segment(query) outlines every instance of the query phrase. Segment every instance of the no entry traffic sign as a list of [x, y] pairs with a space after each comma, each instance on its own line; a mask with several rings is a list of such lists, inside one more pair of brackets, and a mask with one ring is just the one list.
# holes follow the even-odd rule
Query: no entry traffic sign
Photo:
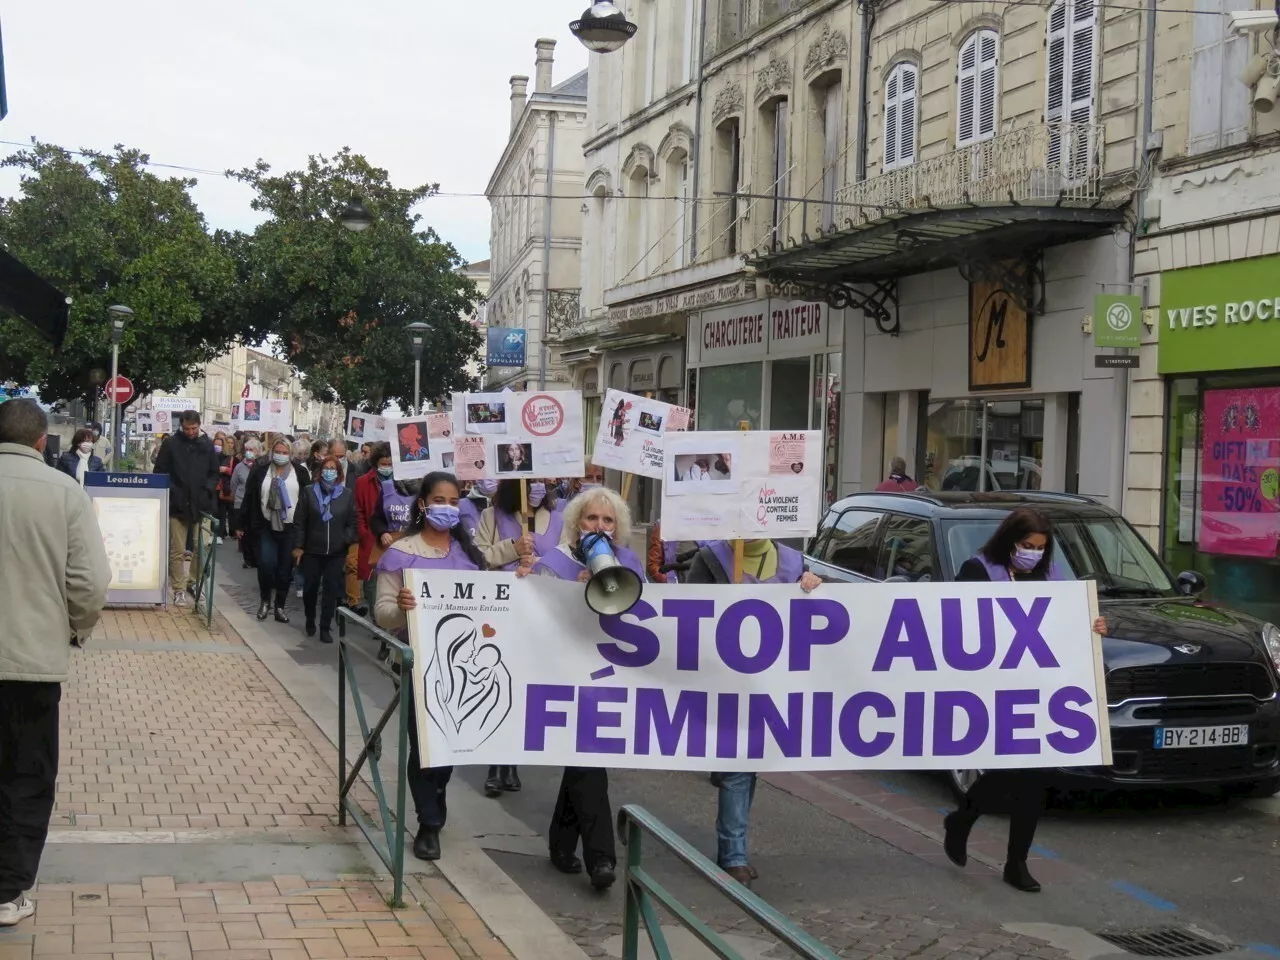
[[108, 380], [105, 389], [106, 396], [113, 404], [127, 404], [134, 397], [134, 386], [128, 378], [123, 376], [117, 376]]

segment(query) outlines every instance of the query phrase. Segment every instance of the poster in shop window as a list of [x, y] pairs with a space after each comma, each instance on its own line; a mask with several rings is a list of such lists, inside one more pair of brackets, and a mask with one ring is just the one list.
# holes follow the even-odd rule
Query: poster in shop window
[[1248, 388], [1205, 391], [1203, 409], [1199, 549], [1207, 553], [1256, 557], [1275, 557], [1280, 539], [1280, 388]]
[[799, 538], [815, 535], [821, 511], [822, 431], [701, 431], [668, 433], [665, 438], [665, 469], [661, 510], [664, 538], [685, 540]]
[[452, 435], [459, 480], [582, 477], [585, 471], [585, 444], [581, 393], [577, 391], [547, 391], [525, 392], [505, 391], [501, 393], [453, 394]]
[[601, 420], [592, 455], [592, 462], [598, 466], [656, 479], [664, 478], [664, 436], [669, 432], [688, 430], [691, 410], [615, 389], [606, 392]]

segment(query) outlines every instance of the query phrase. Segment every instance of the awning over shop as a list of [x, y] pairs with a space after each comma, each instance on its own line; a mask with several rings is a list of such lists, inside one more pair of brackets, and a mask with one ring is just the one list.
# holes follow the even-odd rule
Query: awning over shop
[[0, 308], [6, 309], [26, 322], [57, 349], [61, 347], [67, 331], [71, 299], [63, 294], [20, 261], [0, 249]]

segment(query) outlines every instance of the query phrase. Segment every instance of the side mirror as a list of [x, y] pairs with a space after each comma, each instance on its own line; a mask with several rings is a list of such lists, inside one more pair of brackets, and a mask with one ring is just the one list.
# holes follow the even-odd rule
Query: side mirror
[[1207, 585], [1205, 578], [1196, 570], [1187, 570], [1178, 574], [1176, 581], [1178, 590], [1185, 596], [1195, 596], [1203, 592]]

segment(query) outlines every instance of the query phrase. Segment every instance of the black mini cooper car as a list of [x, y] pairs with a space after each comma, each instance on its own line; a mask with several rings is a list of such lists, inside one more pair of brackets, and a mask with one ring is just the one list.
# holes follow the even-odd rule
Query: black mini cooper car
[[[1055, 527], [1055, 550], [1079, 578], [1096, 580], [1101, 613], [1109, 620], [1109, 635], [1102, 640], [1114, 763], [1106, 767], [1062, 769], [1054, 778], [1060, 786], [1102, 789], [1171, 786], [1226, 790], [1252, 796], [1270, 796], [1280, 791], [1280, 631], [1277, 627], [1197, 598], [1207, 585], [1199, 572], [1183, 572], [1175, 578], [1125, 519], [1105, 506], [1085, 497], [1037, 492], [921, 493], [909, 494], [864, 493], [843, 498], [828, 511], [806, 551], [811, 571], [828, 581], [849, 582], [951, 580], [962, 564], [979, 550], [1008, 512], [1021, 505], [1033, 506], [1049, 518]], [[980, 771], [952, 771], [952, 788], [963, 794]]]

